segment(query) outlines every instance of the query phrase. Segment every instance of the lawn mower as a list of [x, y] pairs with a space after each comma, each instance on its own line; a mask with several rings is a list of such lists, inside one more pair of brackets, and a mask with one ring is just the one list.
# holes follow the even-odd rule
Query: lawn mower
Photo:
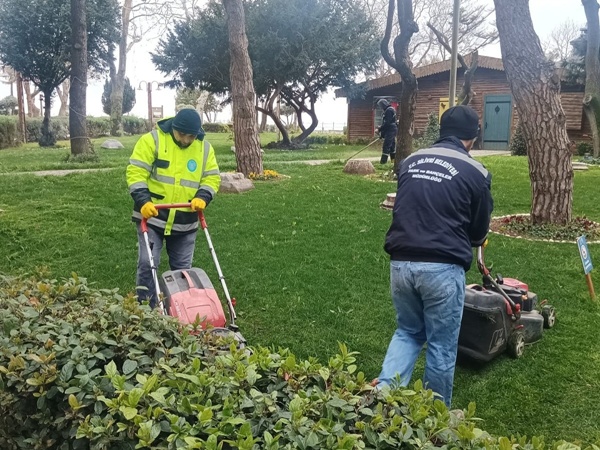
[[528, 289], [528, 285], [516, 279], [503, 277], [499, 274], [494, 278], [484, 261], [484, 247], [477, 247], [477, 265], [484, 282], [480, 285], [470, 285], [466, 287], [463, 315], [459, 337], [458, 352], [476, 360], [486, 362], [506, 351], [514, 358], [520, 358], [523, 354], [525, 345], [535, 343], [541, 339], [543, 330], [554, 326], [556, 318], [555, 309], [544, 301], [539, 303], [537, 295]]
[[[210, 333], [216, 337], [232, 337], [236, 342], [239, 349], [245, 347], [246, 343], [236, 324], [235, 299], [231, 298], [209, 233], [203, 211], [198, 211], [200, 225], [205, 234], [209, 250], [215, 265], [227, 302], [230, 320], [228, 325], [221, 302], [214, 287], [205, 271], [199, 268], [172, 270], [163, 273], [159, 280], [158, 271], [152, 253], [148, 233], [147, 219], [142, 219], [141, 228], [149, 258], [158, 301], [158, 308], [161, 313], [175, 317], [184, 325], [199, 325], [203, 332]], [[162, 204], [156, 205], [156, 209], [188, 208], [192, 205], [188, 203], [180, 204]]]

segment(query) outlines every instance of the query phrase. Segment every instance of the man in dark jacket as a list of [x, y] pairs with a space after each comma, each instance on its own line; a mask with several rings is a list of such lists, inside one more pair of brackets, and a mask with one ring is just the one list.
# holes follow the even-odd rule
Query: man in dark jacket
[[385, 99], [381, 99], [376, 103], [383, 111], [381, 126], [376, 129], [384, 140], [382, 148], [382, 154], [380, 163], [384, 165], [387, 161], [389, 156], [393, 164], [396, 152], [396, 137], [398, 129], [396, 121], [396, 112], [393, 106]]
[[385, 251], [391, 255], [391, 286], [392, 298], [397, 314], [397, 329], [390, 342], [379, 379], [381, 385], [392, 384], [398, 376], [402, 386], [409, 383], [419, 353], [427, 341], [427, 346], [424, 379], [426, 386], [441, 396], [446, 404], [450, 407], [459, 334], [465, 295], [465, 273], [470, 267], [473, 257], [472, 248], [483, 244], [487, 236], [493, 204], [491, 193], [491, 174], [469, 155], [479, 131], [479, 118], [472, 108], [460, 105], [449, 109], [442, 116], [440, 126], [440, 138], [431, 148], [419, 150], [401, 162], [398, 174], [398, 187], [391, 226], [386, 236]]

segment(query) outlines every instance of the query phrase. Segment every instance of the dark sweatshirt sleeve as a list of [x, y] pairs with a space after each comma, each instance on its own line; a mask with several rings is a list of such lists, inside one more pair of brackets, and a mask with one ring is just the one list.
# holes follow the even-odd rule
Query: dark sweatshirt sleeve
[[471, 208], [471, 220], [469, 232], [472, 247], [478, 247], [484, 243], [488, 233], [490, 224], [491, 216], [493, 209], [493, 199], [491, 193], [491, 174], [488, 173], [487, 177], [480, 186], [479, 195], [475, 195], [473, 201]]

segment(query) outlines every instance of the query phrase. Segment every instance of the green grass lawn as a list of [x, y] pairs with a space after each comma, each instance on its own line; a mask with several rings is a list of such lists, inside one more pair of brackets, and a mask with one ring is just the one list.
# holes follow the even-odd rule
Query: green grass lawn
[[[117, 139], [124, 145], [125, 149], [104, 149], [99, 146], [108, 138], [92, 139], [94, 149], [98, 156], [98, 161], [81, 163], [72, 163], [65, 161], [69, 153], [69, 141], [58, 141], [56, 148], [40, 148], [37, 143], [30, 143], [17, 148], [5, 149], [0, 149], [0, 173], [46, 170], [86, 168], [99, 168], [122, 167], [126, 165], [132, 150], [139, 136], [127, 136]], [[272, 162], [322, 159], [345, 160], [366, 146], [360, 145], [335, 146], [331, 145], [319, 145], [307, 150], [293, 151], [270, 149], [265, 150], [264, 162], [267, 169]], [[236, 167], [235, 156], [231, 149], [234, 144], [231, 135], [227, 133], [208, 133], [207, 138], [213, 146], [217, 155], [221, 170], [232, 170]], [[373, 156], [379, 156], [381, 149], [380, 143], [376, 143], [361, 153], [360, 157]], [[276, 133], [262, 133], [260, 142], [264, 145], [276, 140]]]
[[[335, 158], [355, 152], [361, 147], [332, 147], [302, 152], [266, 152], [264, 165], [292, 177], [281, 182], [258, 182], [254, 190], [242, 195], [218, 195], [207, 211], [207, 221], [231, 293], [238, 299], [239, 323], [246, 338], [253, 344], [288, 347], [302, 357], [314, 355], [325, 360], [337, 350], [338, 341], [346, 342], [350, 349], [360, 351], [359, 366], [370, 378], [377, 375], [394, 328], [394, 314], [389, 293], [389, 260], [382, 247], [391, 214], [378, 206], [388, 192], [394, 192], [395, 184], [344, 175], [340, 161], [317, 167], [283, 163], [310, 155], [312, 159]], [[515, 360], [503, 356], [482, 367], [462, 365], [457, 368], [453, 407], [463, 407], [475, 400], [485, 429], [495, 434], [544, 435], [547, 440], [564, 439], [591, 442], [600, 439], [600, 325], [600, 308], [589, 300], [577, 246], [492, 236], [487, 252], [488, 263], [504, 275], [521, 279], [558, 309], [557, 327], [545, 332], [542, 342], [527, 348], [523, 359]], [[124, 179], [125, 166], [134, 138], [129, 138], [127, 152], [100, 153], [112, 171], [55, 177], [36, 177], [29, 175], [0, 175], [0, 259], [0, 272], [16, 274], [46, 265], [57, 278], [75, 271], [101, 287], [118, 287], [125, 293], [134, 290], [137, 248], [134, 226], [130, 222], [131, 202]], [[530, 195], [525, 157], [487, 157], [481, 159], [494, 174], [495, 215], [528, 212]], [[63, 167], [59, 160], [66, 150], [21, 149], [0, 151], [0, 171], [23, 171], [35, 168]], [[575, 174], [574, 214], [600, 220], [599, 168]], [[214, 283], [218, 282], [203, 236], [199, 234], [194, 263], [206, 269]], [[228, 141], [212, 138], [223, 167], [234, 168]], [[469, 271], [468, 282], [478, 282], [476, 270]], [[600, 246], [591, 245], [592, 256], [599, 254]], [[422, 360], [414, 374], [422, 375]]]

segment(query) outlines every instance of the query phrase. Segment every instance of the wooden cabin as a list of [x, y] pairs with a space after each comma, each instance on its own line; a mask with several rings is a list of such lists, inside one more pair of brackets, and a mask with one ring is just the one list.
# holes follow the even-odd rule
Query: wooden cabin
[[[482, 127], [482, 148], [490, 150], [506, 150], [509, 146], [511, 137], [517, 122], [516, 110], [501, 58], [479, 56], [478, 65], [472, 84], [475, 95], [470, 104], [480, 114]], [[381, 98], [385, 98], [397, 105], [401, 90], [401, 79], [397, 73], [380, 78], [368, 81], [363, 84], [365, 88], [363, 98], [348, 98], [347, 136], [349, 140], [366, 139], [372, 138], [381, 120], [381, 111], [377, 110], [376, 103]], [[425, 129], [429, 113], [435, 112], [439, 116], [448, 106], [448, 96], [451, 61], [447, 60], [413, 69], [418, 81], [418, 90], [415, 114], [415, 135], [419, 136]], [[571, 141], [590, 140], [591, 130], [583, 111], [584, 85], [571, 86], [562, 84], [561, 101], [567, 117], [567, 126]], [[463, 82], [464, 70], [459, 67], [457, 78], [457, 92], [459, 92]], [[347, 97], [342, 89], [336, 91], [336, 97]], [[465, 60], [470, 65], [471, 55], [466, 55]]]

